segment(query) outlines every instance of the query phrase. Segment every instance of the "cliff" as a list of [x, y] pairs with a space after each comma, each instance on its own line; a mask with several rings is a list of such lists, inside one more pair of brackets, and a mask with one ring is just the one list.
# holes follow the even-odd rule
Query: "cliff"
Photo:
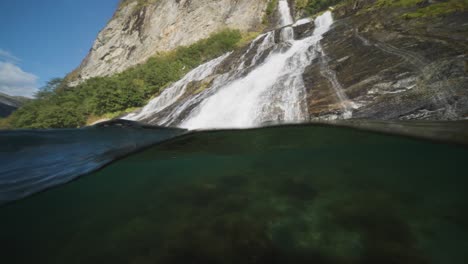
[[[357, 0], [337, 7], [334, 11], [335, 22], [333, 27], [326, 35], [322, 41], [324, 60], [335, 76], [346, 97], [352, 104], [352, 117], [385, 120], [451, 120], [466, 119], [468, 115], [468, 44], [468, 15], [466, 2], [457, 1], [381, 1]], [[323, 70], [322, 64], [314, 61], [303, 74], [308, 90], [308, 108], [311, 119], [334, 114], [341, 111], [338, 102], [333, 84]]]
[[107, 25], [99, 34], [89, 53], [77, 70], [70, 74], [68, 79], [74, 84], [93, 77], [111, 75], [122, 71], [130, 67], [143, 62], [155, 54], [172, 50], [177, 47], [189, 45], [207, 37], [211, 34], [227, 28], [238, 29], [245, 32], [250, 31], [259, 31], [263, 28], [262, 20], [265, 13], [268, 0], [145, 0], [128, 0], [122, 2], [113, 17]]
[[1, 93], [0, 94], [0, 118], [2, 117], [6, 117], [8, 116], [22, 105], [28, 99], [20, 97], [14, 97]]
[[[457, 0], [443, 1], [419, 1], [350, 0], [341, 2], [333, 8], [331, 17], [320, 17], [314, 22], [302, 20], [291, 27], [287, 26], [262, 35], [246, 47], [233, 53], [214, 66], [207, 64], [212, 74], [198, 79], [189, 78], [197, 75], [197, 71], [206, 72], [204, 67], [197, 69], [180, 82], [170, 87], [141, 110], [130, 115], [125, 118], [154, 124], [178, 126], [191, 128], [232, 127], [250, 127], [268, 123], [299, 122], [357, 118], [387, 120], [458, 120], [468, 118], [468, 90], [467, 51], [468, 27], [466, 3]], [[297, 15], [305, 12], [297, 9], [290, 12]], [[171, 99], [166, 98], [170, 93]]]
[[[464, 0], [429, 1], [423, 0], [265, 0], [258, 1], [242, 0], [128, 0], [122, 2], [114, 17], [99, 35], [92, 50], [79, 68], [66, 79], [79, 86], [54, 90], [51, 95], [23, 108], [12, 116], [13, 127], [41, 128], [56, 127], [80, 127], [98, 120], [118, 117], [152, 124], [190, 128], [250, 127], [268, 124], [343, 119], [414, 120], [468, 120], [468, 2]], [[85, 81], [94, 76], [109, 76]]]

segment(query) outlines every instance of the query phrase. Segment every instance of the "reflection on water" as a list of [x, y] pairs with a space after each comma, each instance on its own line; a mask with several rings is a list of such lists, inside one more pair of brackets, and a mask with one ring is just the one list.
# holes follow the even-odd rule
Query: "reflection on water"
[[468, 149], [464, 147], [365, 132], [344, 128], [316, 126], [291, 126], [239, 131], [211, 131], [189, 134], [158, 145], [118, 161], [99, 171], [68, 184], [0, 208], [0, 246], [4, 263], [317, 263], [344, 264], [365, 263], [467, 263], [468, 257], [468, 195], [466, 191], [468, 183], [464, 170]]
[[136, 123], [128, 121], [112, 121], [101, 125], [82, 129], [0, 131], [0, 204], [19, 199], [51, 187], [68, 182], [83, 174], [93, 171], [101, 167], [117, 158], [151, 144], [182, 134], [186, 130], [142, 126]]

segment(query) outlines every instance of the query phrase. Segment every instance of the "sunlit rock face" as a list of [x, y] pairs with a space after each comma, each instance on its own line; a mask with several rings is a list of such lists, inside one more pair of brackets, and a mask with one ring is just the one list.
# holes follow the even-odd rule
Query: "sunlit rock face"
[[178, 126], [192, 129], [229, 127], [243, 128], [275, 123], [284, 123], [357, 118], [385, 120], [458, 120], [468, 118], [468, 82], [464, 50], [460, 41], [466, 34], [454, 27], [464, 19], [456, 14], [439, 18], [432, 23], [402, 20], [399, 16], [385, 14], [385, 10], [377, 10], [363, 14], [354, 9], [346, 10], [347, 6], [323, 13], [311, 21], [303, 20], [293, 21], [286, 9], [285, 1], [281, 1], [278, 6], [279, 22], [276, 29], [262, 34], [244, 48], [214, 60], [194, 70], [181, 80], [168, 88], [139, 111], [125, 118], [152, 124]]
[[468, 77], [466, 63], [466, 46], [462, 40], [467, 38], [468, 27], [465, 14], [455, 13], [426, 20], [406, 20], [401, 18], [401, 14], [408, 11], [396, 9], [396, 15], [385, 9], [368, 12], [361, 11], [367, 6], [354, 8], [345, 5], [332, 11], [336, 22], [320, 42], [325, 56], [325, 60], [312, 62], [303, 74], [308, 96], [308, 108], [311, 119], [321, 119], [332, 116], [341, 111], [333, 85], [324, 73], [323, 63], [327, 63], [329, 69], [335, 73], [335, 77], [347, 98], [353, 103], [352, 118], [395, 120], [449, 120], [466, 119], [468, 115]]
[[179, 46], [189, 45], [201, 39], [207, 38], [211, 34], [225, 28], [232, 28], [244, 31], [259, 31], [262, 26], [262, 19], [266, 9], [267, 0], [173, 0], [147, 1], [150, 3], [142, 4], [135, 0], [130, 0], [122, 3], [112, 19], [99, 34], [91, 50], [80, 66], [72, 75], [72, 84], [76, 84], [83, 80], [98, 76], [105, 76], [120, 72], [145, 60], [159, 52], [169, 51]]
[[[321, 12], [312, 17], [300, 19], [302, 13], [295, 8], [295, 1], [278, 0], [273, 11], [267, 11], [267, 1], [228, 0], [152, 1], [145, 5], [129, 0], [122, 4], [115, 16], [99, 36], [91, 52], [75, 75], [81, 80], [92, 77], [113, 74], [145, 60], [158, 52], [170, 50], [180, 45], [190, 44], [226, 27], [261, 32], [251, 43], [201, 65], [176, 82], [168, 86], [147, 105], [123, 118], [152, 124], [176, 126], [188, 128], [253, 127], [268, 124], [344, 119], [413, 120], [459, 120], [468, 118], [468, 84], [466, 46], [468, 27], [465, 12], [454, 12], [433, 18], [405, 19], [403, 15], [421, 7], [382, 7], [372, 0], [345, 2], [326, 12]], [[263, 19], [272, 15], [276, 18], [264, 23]]]

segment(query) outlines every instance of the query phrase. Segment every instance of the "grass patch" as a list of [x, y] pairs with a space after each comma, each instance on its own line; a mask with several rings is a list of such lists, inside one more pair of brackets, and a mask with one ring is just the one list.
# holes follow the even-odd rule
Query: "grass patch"
[[407, 13], [402, 16], [403, 18], [407, 19], [422, 18], [442, 16], [448, 14], [456, 12], [464, 12], [468, 11], [468, 0], [452, 0], [445, 2], [435, 3], [425, 7], [417, 9], [416, 11]]
[[376, 6], [379, 7], [409, 7], [414, 6], [424, 1], [425, 0], [380, 0], [376, 1]]

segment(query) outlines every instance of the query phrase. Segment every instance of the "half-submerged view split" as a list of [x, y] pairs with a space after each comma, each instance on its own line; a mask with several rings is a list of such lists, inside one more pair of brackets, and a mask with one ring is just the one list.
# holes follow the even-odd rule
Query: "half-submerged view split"
[[[460, 0], [116, 0], [68, 2], [24, 0], [0, 3], [1, 30], [0, 47], [0, 259], [2, 263], [243, 264], [283, 263], [346, 264], [468, 264], [468, 52], [468, 1]], [[86, 56], [80, 50], [88, 48], [97, 33], [97, 38]], [[35, 20], [44, 40], [31, 27]]]

